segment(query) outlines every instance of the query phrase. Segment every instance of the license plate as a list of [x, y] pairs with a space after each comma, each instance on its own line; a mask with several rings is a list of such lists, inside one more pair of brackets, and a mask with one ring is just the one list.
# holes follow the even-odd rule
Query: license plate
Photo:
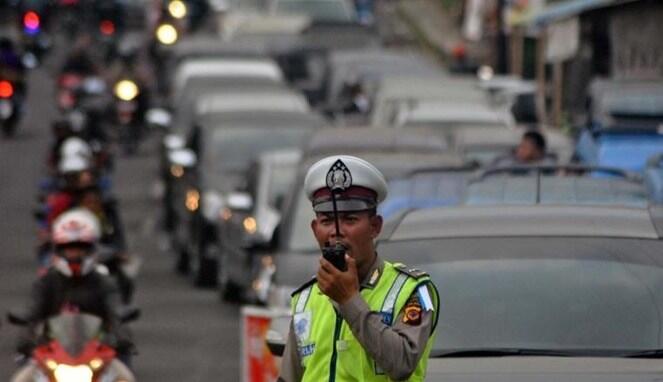
[[12, 105], [11, 101], [5, 100], [0, 100], [0, 118], [5, 119], [7, 119], [11, 117], [14, 110], [13, 103]]

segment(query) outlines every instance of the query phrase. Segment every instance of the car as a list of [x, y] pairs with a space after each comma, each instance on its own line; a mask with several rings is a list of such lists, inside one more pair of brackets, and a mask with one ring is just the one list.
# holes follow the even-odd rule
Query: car
[[435, 76], [392, 76], [384, 78], [379, 83], [375, 92], [372, 96], [372, 105], [370, 119], [370, 124], [374, 126], [390, 126], [395, 119], [396, 114], [401, 110], [407, 109], [408, 105], [420, 100], [446, 100], [452, 102], [488, 105], [489, 101], [488, 95], [477, 86], [476, 78], [452, 77], [443, 73]]
[[441, 73], [441, 69], [424, 56], [393, 50], [387, 50], [382, 48], [364, 50], [350, 49], [343, 49], [331, 51], [327, 59], [324, 82], [321, 91], [321, 105], [329, 114], [343, 114], [343, 106], [347, 99], [347, 86], [354, 84], [358, 84], [364, 87], [367, 95], [374, 92], [370, 89], [375, 87], [383, 77], [398, 75], [428, 75], [432, 76]]
[[660, 82], [627, 80], [596, 80], [590, 86], [590, 96], [591, 104], [589, 125], [581, 131], [577, 146], [577, 159], [589, 165], [619, 167], [629, 170], [643, 172], [647, 159], [663, 151], [663, 131], [661, 127], [663, 123], [663, 86]]
[[[566, 381], [622, 380], [650, 381], [660, 374], [661, 315], [663, 275], [658, 258], [663, 248], [663, 210], [659, 208], [561, 205], [557, 206], [538, 205], [502, 206], [443, 207], [410, 211], [386, 223], [377, 248], [380, 258], [426, 271], [435, 283], [440, 295], [440, 311], [427, 369], [426, 381], [512, 381], [553, 380]], [[287, 328], [281, 325], [281, 334], [270, 333], [271, 343], [283, 343]]]
[[253, 278], [259, 265], [256, 261], [260, 255], [272, 247], [277, 234], [276, 230], [281, 218], [281, 212], [286, 195], [295, 179], [296, 173], [301, 157], [301, 150], [277, 150], [263, 153], [256, 157], [246, 175], [245, 183], [240, 191], [245, 192], [251, 201], [251, 208], [244, 210], [232, 210], [226, 207], [222, 213], [225, 222], [219, 225], [220, 246], [218, 276], [218, 287], [222, 300], [231, 301], [256, 301], [265, 300], [265, 296], [251, 296]]
[[[272, 85], [239, 83], [235, 84], [229, 83], [220, 89], [217, 81], [208, 81], [212, 83], [201, 82], [196, 91], [197, 96], [178, 106], [169, 134], [165, 135], [160, 148], [161, 172], [162, 181], [166, 190], [164, 194], [164, 215], [169, 216], [167, 225], [173, 230], [173, 195], [172, 190], [174, 182], [178, 182], [182, 175], [189, 166], [184, 166], [170, 161], [170, 152], [186, 149], [185, 145], [192, 129], [193, 122], [197, 116], [213, 114], [220, 114], [232, 111], [247, 111], [308, 113], [310, 109], [304, 97], [300, 94], [283, 85]], [[172, 168], [178, 170], [173, 173]]]
[[661, 208], [555, 205], [438, 208], [413, 211], [400, 217], [398, 223], [385, 231], [377, 250], [387, 260], [404, 262], [429, 273], [440, 293], [441, 309], [426, 380], [548, 380], [553, 372], [557, 380], [650, 380], [651, 376], [660, 372], [659, 361], [646, 359], [660, 348], [660, 308], [663, 296], [657, 293], [663, 280], [657, 258], [663, 248]]
[[274, 61], [266, 57], [260, 58], [229, 58], [193, 58], [185, 60], [178, 65], [172, 78], [172, 102], [175, 104], [182, 100], [182, 96], [188, 83], [195, 78], [200, 78], [207, 80], [218, 78], [239, 78], [260, 79], [266, 82], [273, 83], [283, 83], [284, 79], [282, 71]]
[[250, 202], [245, 196], [234, 194], [241, 182], [253, 158], [263, 152], [279, 149], [297, 149], [306, 142], [315, 129], [322, 128], [326, 123], [318, 114], [302, 112], [245, 110], [200, 116], [188, 139], [188, 147], [196, 153], [197, 163], [195, 170], [197, 177], [194, 185], [188, 192], [196, 199], [186, 204], [188, 211], [181, 219], [188, 233], [187, 238], [175, 247], [180, 248], [178, 263], [189, 263], [196, 286], [215, 286], [217, 281], [217, 262], [219, 250], [218, 233], [218, 225], [223, 222], [222, 213], [226, 206], [233, 210], [246, 210], [251, 207]]
[[617, 168], [595, 167], [571, 164], [573, 165], [548, 165], [514, 166], [487, 169], [474, 179], [469, 181], [463, 203], [467, 205], [493, 205], [497, 204], [516, 205], [528, 205], [532, 204], [551, 205], [602, 205], [647, 207], [653, 198], [641, 176]]

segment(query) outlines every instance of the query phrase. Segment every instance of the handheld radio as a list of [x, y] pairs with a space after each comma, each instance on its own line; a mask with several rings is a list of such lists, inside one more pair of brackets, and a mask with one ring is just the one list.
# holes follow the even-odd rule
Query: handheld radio
[[325, 259], [331, 263], [338, 269], [342, 271], [347, 271], [347, 266], [345, 256], [347, 249], [338, 239], [340, 235], [339, 221], [336, 198], [336, 196], [351, 186], [352, 182], [351, 174], [343, 162], [339, 158], [330, 169], [326, 177], [326, 184], [331, 193], [332, 202], [336, 234], [336, 242], [332, 245], [328, 241], [322, 249], [322, 254]]

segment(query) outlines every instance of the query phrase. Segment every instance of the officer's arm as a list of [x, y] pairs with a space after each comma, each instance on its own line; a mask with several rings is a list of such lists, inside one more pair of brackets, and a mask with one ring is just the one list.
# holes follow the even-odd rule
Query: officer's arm
[[[380, 313], [371, 311], [369, 307], [359, 294], [346, 303], [340, 306], [340, 313], [349, 325], [354, 335], [362, 345], [365, 350], [390, 378], [397, 380], [407, 379], [415, 370], [424, 351], [435, 321], [435, 311], [424, 309], [419, 301], [420, 310], [416, 312], [416, 305], [418, 301], [417, 292], [415, 291], [404, 308], [393, 321], [393, 326], [385, 325], [382, 321]], [[405, 310], [414, 307], [415, 311], [411, 311], [409, 316], [405, 316]], [[428, 293], [434, 293], [430, 288]]]
[[301, 381], [303, 373], [298, 352], [296, 336], [294, 330], [292, 321], [291, 320], [290, 328], [281, 363], [280, 375], [278, 381], [281, 382], [292, 382]]

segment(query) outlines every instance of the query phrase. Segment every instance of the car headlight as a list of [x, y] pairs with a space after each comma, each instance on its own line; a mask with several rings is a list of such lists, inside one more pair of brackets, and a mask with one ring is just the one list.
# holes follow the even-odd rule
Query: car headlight
[[194, 212], [199, 208], [200, 202], [200, 194], [197, 190], [193, 189], [189, 189], [186, 194], [185, 201], [185, 206], [190, 212]]
[[114, 90], [115, 95], [120, 99], [124, 101], [130, 101], [136, 98], [139, 93], [139, 89], [135, 82], [130, 80], [125, 79], [125, 80], [118, 81], [115, 85]]
[[91, 368], [86, 365], [81, 365], [75, 366], [60, 364], [54, 369], [54, 374], [56, 381], [61, 382], [91, 382], [93, 377], [93, 372]]
[[156, 33], [157, 38], [159, 42], [165, 45], [171, 45], [175, 43], [178, 39], [178, 33], [175, 27], [171, 24], [162, 24], [157, 28]]
[[180, 19], [184, 18], [185, 17], [187, 13], [187, 9], [186, 5], [183, 1], [179, 0], [172, 0], [168, 5], [168, 10], [170, 14], [173, 18]]
[[249, 217], [244, 218], [243, 223], [242, 223], [246, 233], [252, 235], [256, 233], [257, 231], [257, 223], [256, 219], [252, 216], [247, 216]]

